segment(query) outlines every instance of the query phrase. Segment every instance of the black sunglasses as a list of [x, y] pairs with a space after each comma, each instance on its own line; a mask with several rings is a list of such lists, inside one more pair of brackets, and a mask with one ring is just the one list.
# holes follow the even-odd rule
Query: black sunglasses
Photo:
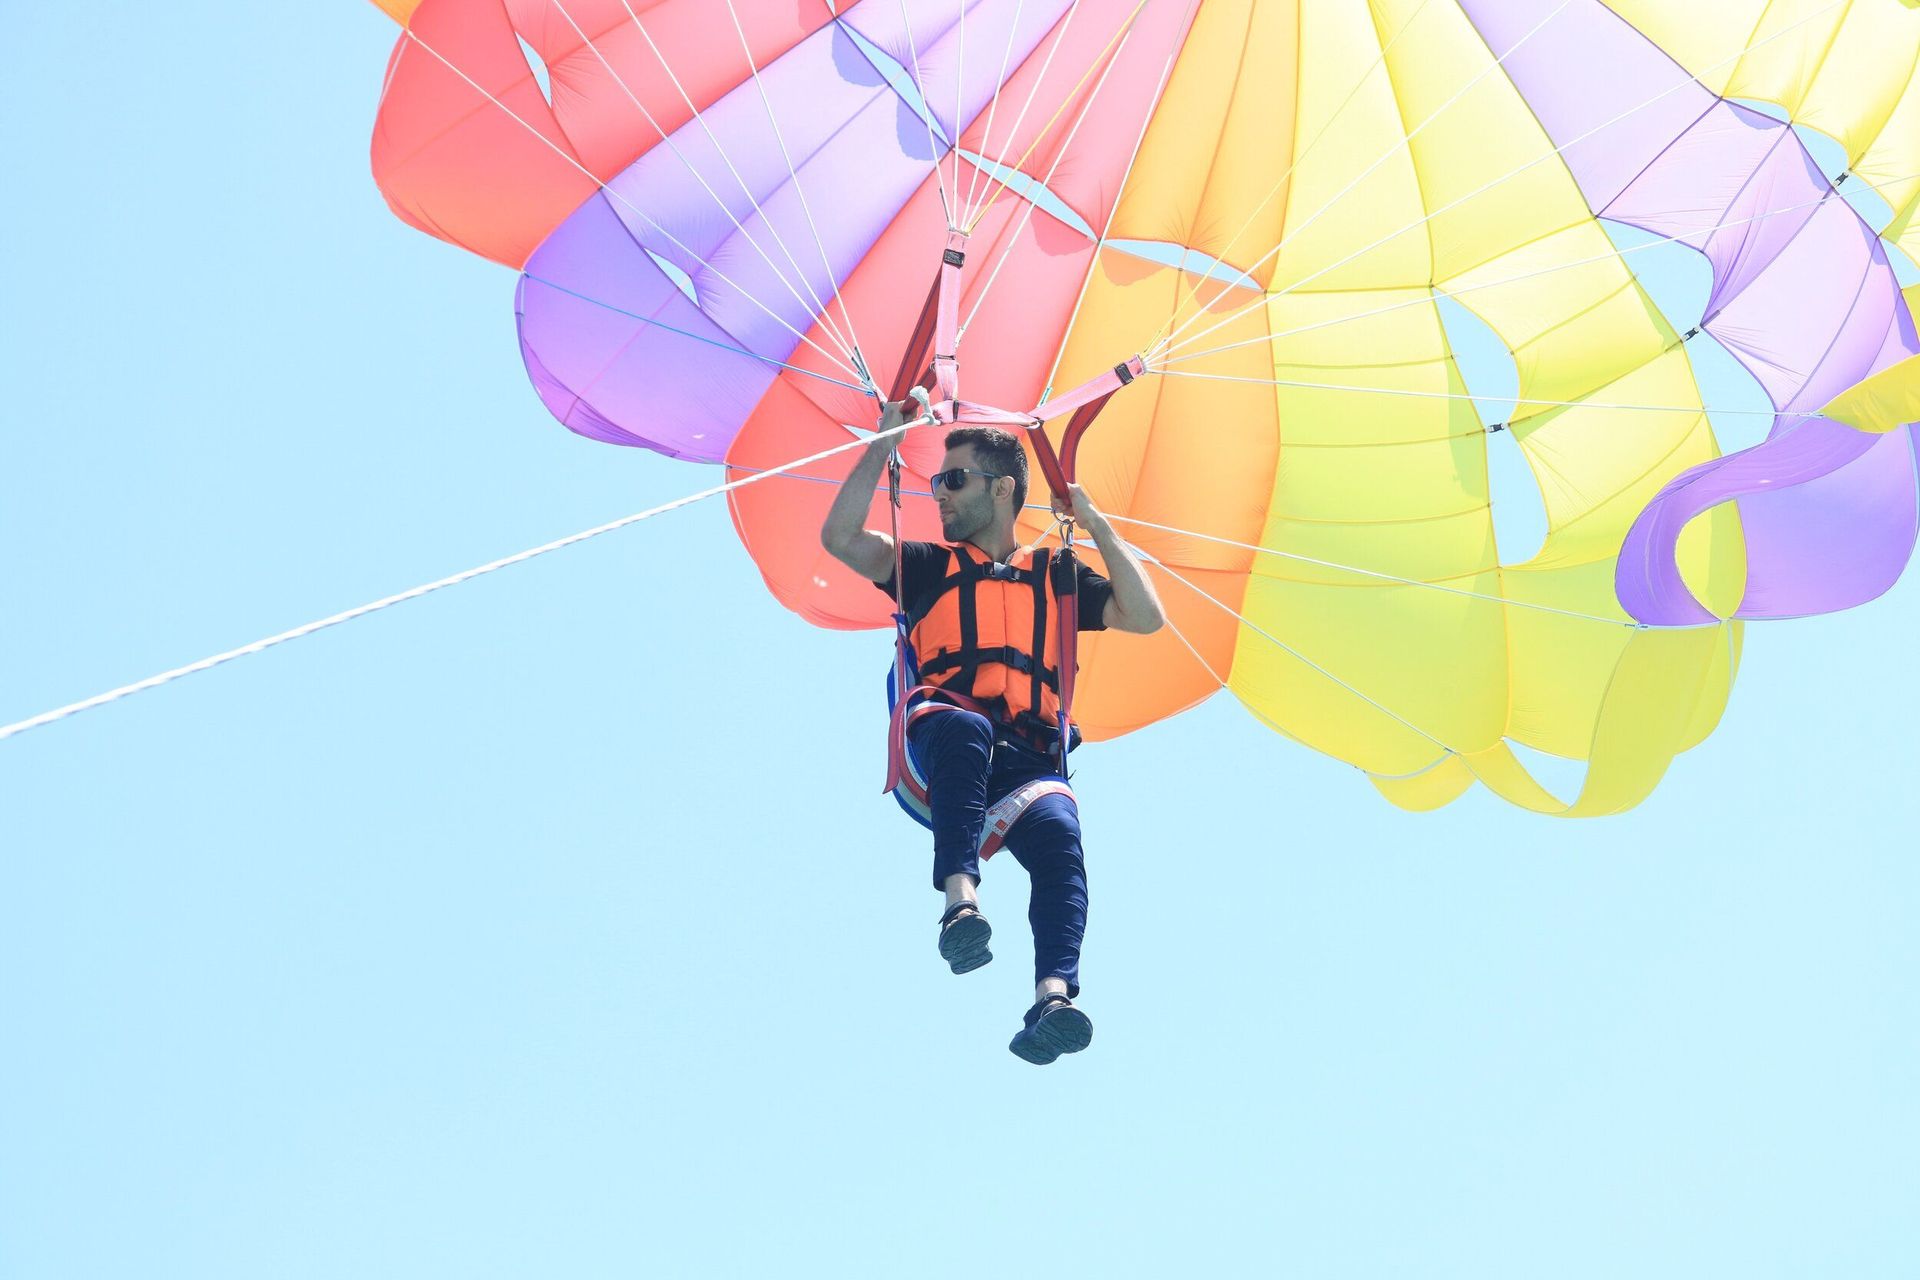
[[970, 468], [961, 467], [936, 472], [929, 477], [931, 486], [936, 490], [943, 485], [950, 491], [958, 492], [966, 486], [968, 475], [978, 475], [993, 480], [1006, 477], [1000, 474], [986, 472]]

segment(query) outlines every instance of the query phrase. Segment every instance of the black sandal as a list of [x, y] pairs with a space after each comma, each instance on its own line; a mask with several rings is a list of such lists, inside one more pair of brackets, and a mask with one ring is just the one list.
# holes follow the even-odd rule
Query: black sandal
[[1066, 995], [1050, 993], [1026, 1012], [1022, 1030], [1015, 1035], [1009, 1045], [1010, 1051], [1024, 1060], [1039, 1065], [1050, 1064], [1063, 1054], [1078, 1052], [1089, 1046], [1092, 1036], [1092, 1024], [1087, 1015], [1072, 1004]]
[[983, 966], [993, 958], [989, 947], [992, 929], [974, 901], [961, 901], [948, 908], [940, 920], [939, 952], [954, 974], [966, 973]]

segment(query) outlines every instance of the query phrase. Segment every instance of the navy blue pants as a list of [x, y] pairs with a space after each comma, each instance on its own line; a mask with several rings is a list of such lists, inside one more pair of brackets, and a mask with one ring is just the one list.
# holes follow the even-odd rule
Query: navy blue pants
[[[980, 879], [978, 847], [987, 807], [1024, 784], [1054, 772], [1051, 762], [1038, 754], [1004, 745], [995, 748], [993, 725], [979, 714], [956, 708], [922, 716], [910, 729], [910, 743], [925, 775], [934, 833], [933, 885], [942, 890], [948, 877], [959, 872]], [[1039, 797], [1009, 830], [1003, 843], [1031, 876], [1029, 919], [1034, 938], [1036, 984], [1049, 976], [1064, 979], [1071, 997], [1079, 994], [1078, 970], [1087, 912], [1087, 886], [1077, 807], [1070, 797], [1055, 794]]]

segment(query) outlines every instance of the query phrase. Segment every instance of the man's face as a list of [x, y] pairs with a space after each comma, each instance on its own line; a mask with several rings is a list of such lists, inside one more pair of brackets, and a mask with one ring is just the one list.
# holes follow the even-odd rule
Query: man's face
[[942, 464], [942, 470], [969, 469], [964, 487], [956, 492], [943, 485], [936, 487], [934, 496], [940, 512], [944, 538], [951, 543], [965, 542], [991, 527], [996, 516], [994, 488], [1002, 482], [971, 473], [987, 470], [976, 458], [970, 444], [948, 450]]

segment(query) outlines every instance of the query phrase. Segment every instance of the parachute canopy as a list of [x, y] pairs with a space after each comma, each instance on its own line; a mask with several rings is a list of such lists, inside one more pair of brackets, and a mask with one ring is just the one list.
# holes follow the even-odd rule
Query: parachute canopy
[[[1130, 732], [1227, 688], [1276, 730], [1366, 771], [1396, 804], [1431, 808], [1478, 779], [1512, 802], [1554, 814], [1629, 808], [1719, 719], [1737, 666], [1741, 621], [1847, 609], [1888, 589], [1916, 541], [1914, 255], [1920, 252], [1920, 9], [1896, 0], [1826, 4], [1753, 0], [937, 0], [425, 0], [384, 6], [402, 21], [372, 142], [374, 173], [394, 212], [422, 230], [521, 271], [515, 306], [528, 375], [553, 416], [580, 435], [755, 473], [852, 441], [899, 370], [949, 243], [966, 244], [951, 299], [964, 397], [1019, 415], [1132, 359], [1144, 373], [1115, 394], [1079, 447], [1079, 479], [1147, 560], [1172, 624], [1154, 637], [1089, 636], [1075, 713], [1091, 738]], [[850, 453], [730, 494], [739, 535], [780, 602], [823, 627], [888, 626], [886, 601], [820, 551], [816, 533]], [[1539, 548], [1502, 558], [1493, 478], [1516, 452], [1546, 529]], [[1701, 391], [1707, 368], [1733, 369], [1753, 388], [1758, 444], [1724, 447], [1726, 414]], [[1684, 251], [1711, 274], [1686, 316], [1658, 304], [1645, 265]], [[1513, 745], [1589, 763], [1581, 795], [1559, 800], [1529, 775]], [[1503, 354], [1509, 385], [1490, 390], [1462, 354], [1469, 332]], [[922, 477], [942, 451], [931, 427], [902, 449]], [[908, 500], [907, 537], [939, 536], [926, 499]]]

